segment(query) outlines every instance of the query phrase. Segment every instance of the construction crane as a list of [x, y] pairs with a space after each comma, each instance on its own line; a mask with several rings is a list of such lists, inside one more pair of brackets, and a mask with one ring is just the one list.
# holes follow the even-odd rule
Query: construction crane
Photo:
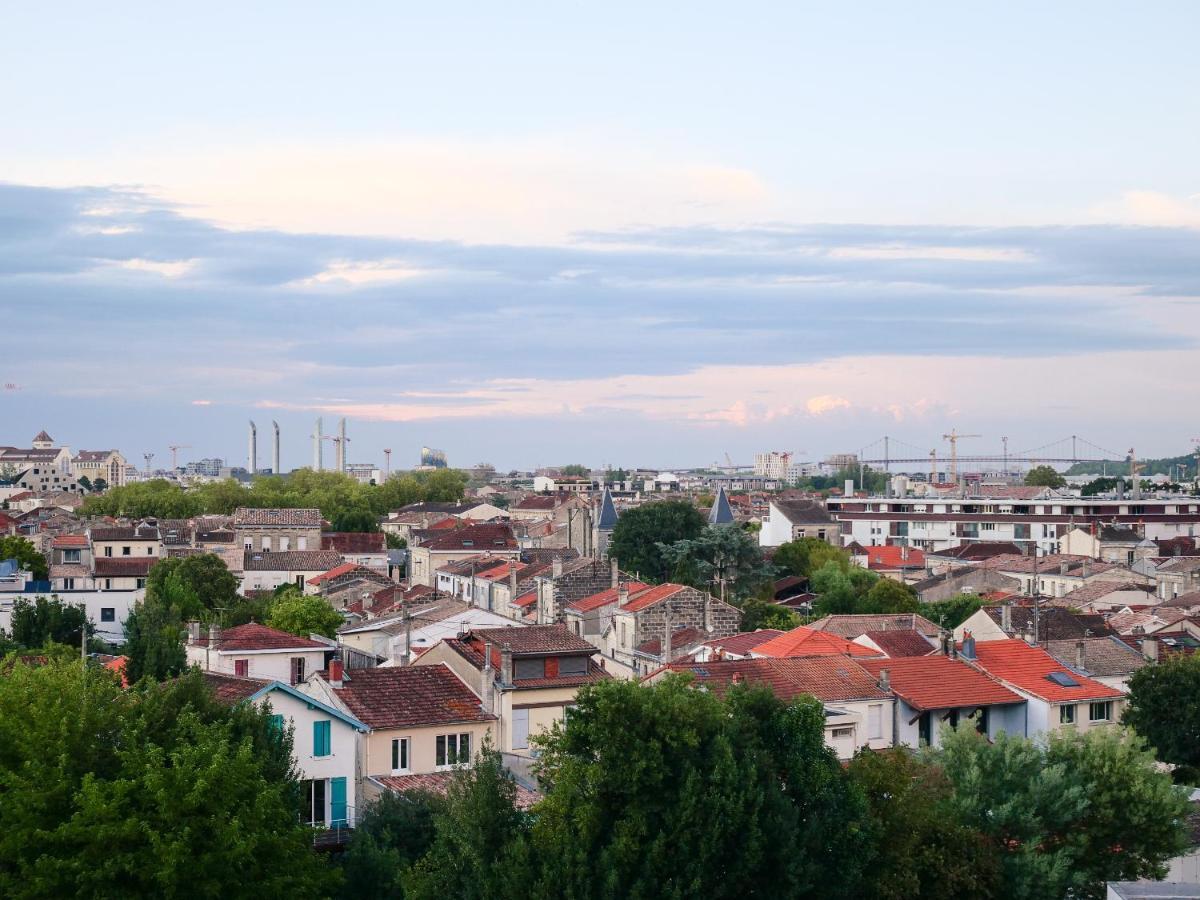
[[943, 439], [950, 442], [951, 454], [950, 471], [951, 479], [954, 483], [958, 483], [957, 454], [957, 441], [964, 438], [978, 438], [983, 436], [979, 434], [958, 434], [954, 428], [950, 433], [942, 435]]
[[192, 445], [168, 445], [172, 455], [172, 472], [178, 469], [177, 460], [177, 451], [180, 449], [190, 449]]
[[727, 465], [730, 469], [734, 469], [736, 467], [730, 455], [729, 455], [727, 451], [724, 454]]
[[931, 465], [929, 482], [932, 486], [937, 480], [937, 459], [936, 448], [930, 450], [930, 463]]

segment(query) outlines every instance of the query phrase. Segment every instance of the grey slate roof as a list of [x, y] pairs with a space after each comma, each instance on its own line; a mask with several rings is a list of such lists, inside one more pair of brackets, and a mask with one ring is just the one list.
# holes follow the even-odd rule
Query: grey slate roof
[[601, 530], [612, 530], [616, 526], [618, 519], [618, 515], [613, 502], [610, 490], [605, 488], [601, 502], [600, 511], [597, 520], [597, 528]]
[[717, 525], [730, 524], [734, 523], [734, 516], [725, 491], [724, 487], [720, 486], [709, 515], [708, 521], [710, 525]]

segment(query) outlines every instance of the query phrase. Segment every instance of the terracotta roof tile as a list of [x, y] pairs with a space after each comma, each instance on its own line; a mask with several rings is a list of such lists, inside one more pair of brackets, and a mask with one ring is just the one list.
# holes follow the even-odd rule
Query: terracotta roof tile
[[744, 656], [760, 645], [784, 634], [786, 632], [776, 629], [760, 629], [752, 632], [744, 632], [731, 635], [727, 637], [713, 639], [705, 642], [705, 646], [736, 656]]
[[1025, 699], [987, 675], [961, 661], [940, 655], [880, 660], [864, 660], [859, 664], [878, 679], [885, 669], [889, 674], [891, 689], [911, 706], [923, 710], [947, 709], [960, 707], [1018, 703]]
[[[1069, 670], [1045, 651], [1031, 646], [1020, 640], [981, 641], [976, 643], [976, 652], [980, 668], [1004, 682], [1050, 702], [1118, 698], [1124, 695], [1120, 691]], [[1076, 682], [1077, 686], [1062, 686], [1048, 677], [1054, 673], [1065, 676]]]
[[270, 681], [209, 671], [205, 671], [201, 673], [204, 680], [212, 690], [216, 699], [224, 704], [232, 706], [248, 698], [270, 683]]
[[[564, 608], [571, 609], [581, 612], [590, 612], [617, 603], [621, 588], [610, 588], [595, 594], [566, 603]], [[649, 586], [638, 581], [630, 581], [622, 585], [628, 590], [631, 597], [649, 588]]]
[[935, 650], [934, 645], [917, 631], [887, 630], [888, 631], [867, 631], [864, 636], [880, 647], [887, 656], [891, 658], [920, 657], [928, 655]]
[[158, 557], [145, 556], [145, 557], [112, 558], [102, 557], [94, 560], [94, 576], [99, 577], [146, 577], [151, 567], [159, 561]]
[[323, 520], [319, 509], [307, 508], [243, 508], [235, 509], [232, 521], [233, 527], [254, 526], [268, 526], [291, 527], [320, 528]]
[[847, 640], [837, 635], [815, 630], [805, 626], [799, 626], [753, 648], [753, 656], [782, 658], [789, 657], [830, 656], [877, 657], [879, 652]]
[[436, 665], [357, 669], [348, 670], [342, 687], [333, 689], [338, 699], [343, 701], [355, 716], [373, 729], [382, 729], [493, 721], [496, 717], [482, 709], [480, 699], [444, 664]]
[[354, 553], [386, 553], [386, 535], [381, 532], [330, 532], [321, 534], [321, 550], [335, 550], [341, 554]]
[[[329, 649], [326, 644], [252, 622], [226, 629], [220, 634], [217, 646], [218, 650], [228, 652], [259, 650], [306, 649]], [[202, 635], [201, 644], [206, 640]]]
[[550, 653], [563, 653], [596, 652], [596, 647], [570, 631], [563, 625], [539, 625], [527, 627], [501, 627], [472, 629], [463, 638], [467, 641], [473, 640], [493, 643], [498, 648], [507, 643], [515, 656], [526, 655], [544, 655]]
[[842, 657], [825, 656], [781, 659], [750, 659], [670, 664], [669, 670], [692, 674], [696, 682], [720, 696], [736, 681], [767, 686], [781, 699], [786, 701], [800, 695], [811, 695], [824, 702], [863, 699], [890, 699], [890, 694], [880, 689], [874, 677], [855, 661]]

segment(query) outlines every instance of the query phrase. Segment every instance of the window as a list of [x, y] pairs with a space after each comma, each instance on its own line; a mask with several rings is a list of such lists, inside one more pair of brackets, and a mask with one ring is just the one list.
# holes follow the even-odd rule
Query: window
[[512, 713], [512, 749], [528, 749], [529, 721], [529, 709], [525, 708], [514, 709]]
[[470, 748], [470, 734], [466, 733], [459, 734], [439, 735], [436, 738], [436, 750], [435, 759], [437, 767], [445, 767], [468, 763], [471, 757]]
[[298, 684], [304, 680], [305, 674], [305, 659], [302, 657], [292, 657], [290, 661], [291, 684]]
[[101, 614], [100, 618], [102, 622], [115, 622], [115, 608], [101, 608]]
[[65, 550], [62, 558], [64, 563], [79, 563], [81, 560], [81, 551], [77, 549]]
[[279, 551], [288, 551], [290, 548], [290, 541], [288, 537], [280, 537], [279, 546]]
[[1112, 701], [1104, 701], [1102, 702], [1093, 702], [1089, 704], [1089, 722], [1099, 722], [1110, 721], [1112, 717]]
[[147, 555], [149, 556], [153, 556], [154, 554], [154, 549], [153, 545], [151, 545], [146, 548], [147, 550]]
[[73, 590], [75, 586], [74, 581], [76, 580], [72, 577], [67, 577], [63, 579], [63, 590]]
[[110, 578], [106, 578], [104, 584], [104, 590], [112, 590], [112, 581]]
[[519, 659], [514, 661], [514, 677], [519, 680], [533, 679], [537, 679], [545, 677], [545, 661], [541, 658], [533, 659]]
[[868, 735], [871, 740], [883, 739], [883, 724], [882, 720], [883, 704], [871, 704], [868, 708]]
[[1064, 705], [1060, 707], [1060, 724], [1074, 724], [1075, 720], [1075, 705]]
[[274, 736], [279, 737], [283, 732], [283, 718], [282, 714], [270, 714], [268, 722], [269, 732]]
[[318, 720], [313, 723], [313, 757], [323, 757], [331, 755], [331, 720]]
[[112, 546], [105, 546], [104, 551], [104, 557], [113, 557], [113, 550]]
[[583, 675], [587, 674], [588, 657], [580, 656], [562, 657], [559, 661], [559, 675], [565, 676], [570, 675]]
[[393, 772], [406, 772], [409, 770], [410, 738], [400, 738], [398, 739], [393, 739], [391, 745], [391, 765]]
[[297, 538], [297, 549], [302, 551], [307, 550], [307, 539], [304, 535]]
[[265, 552], [271, 551], [271, 537], [263, 537], [261, 540], [261, 550]]
[[129, 546], [122, 546], [122, 556], [130, 556], [132, 553], [132, 548]]
[[853, 735], [853, 728], [849, 727], [837, 727], [832, 729], [831, 735], [834, 739], [851, 738]]
[[235, 675], [242, 677], [247, 677], [249, 673], [248, 668], [249, 659], [239, 659], [234, 661]]
[[135, 579], [135, 585], [136, 589], [142, 589], [146, 587], [146, 578], [139, 577]]

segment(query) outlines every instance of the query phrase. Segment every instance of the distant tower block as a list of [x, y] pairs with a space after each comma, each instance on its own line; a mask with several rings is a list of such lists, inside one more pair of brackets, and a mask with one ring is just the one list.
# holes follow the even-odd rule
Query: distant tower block
[[323, 427], [322, 418], [318, 417], [315, 422], [315, 429], [312, 436], [313, 440], [313, 465], [314, 471], [321, 471], [323, 467]]
[[336, 446], [337, 450], [336, 465], [337, 471], [343, 473], [346, 471], [346, 446], [347, 442], [346, 431], [346, 418], [342, 417], [339, 422], [339, 429], [338, 440]]
[[257, 473], [257, 432], [255, 423], [251, 420], [249, 424], [248, 469], [249, 473], [253, 475]]
[[272, 420], [273, 432], [272, 472], [275, 476], [281, 474], [280, 461], [280, 429], [277, 422]]

